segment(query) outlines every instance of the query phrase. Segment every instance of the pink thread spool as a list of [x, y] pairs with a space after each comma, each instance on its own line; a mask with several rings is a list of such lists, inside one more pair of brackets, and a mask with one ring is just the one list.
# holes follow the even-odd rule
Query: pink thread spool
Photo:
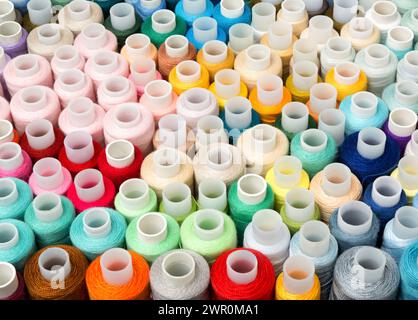
[[175, 113], [176, 109], [177, 96], [174, 92], [170, 83], [164, 80], [154, 80], [145, 85], [144, 92], [140, 99], [140, 103], [144, 105], [153, 114], [155, 122], [158, 122], [164, 115]]
[[79, 35], [75, 38], [74, 45], [78, 50], [83, 57], [87, 59], [104, 50], [115, 51], [117, 50], [117, 39], [115, 35], [111, 32], [105, 29], [104, 25], [97, 23], [93, 23], [84, 27]]
[[124, 103], [115, 108], [110, 109], [106, 114], [104, 118], [104, 135], [106, 144], [116, 140], [124, 139], [129, 141], [140, 149], [143, 155], [148, 154], [152, 148], [152, 139], [155, 130], [155, 126], [153, 116], [151, 112], [138, 103]]
[[98, 53], [92, 57], [88, 59], [85, 65], [85, 73], [90, 76], [93, 81], [95, 88], [97, 89], [101, 82], [110, 77], [118, 75], [125, 77], [128, 77], [129, 73], [129, 66], [126, 60], [119, 54], [115, 52], [109, 51], [103, 51]]
[[98, 102], [101, 107], [106, 111], [122, 103], [129, 102], [137, 102], [137, 94], [136, 89], [134, 85], [131, 80], [122, 76], [112, 76], [102, 82], [99, 86], [97, 90]]
[[102, 144], [104, 139], [103, 132], [103, 121], [105, 114], [105, 112], [102, 107], [92, 102], [92, 100], [86, 97], [79, 97], [71, 100], [65, 109], [61, 113], [58, 121], [59, 127], [64, 134], [67, 135], [75, 131], [86, 131], [92, 136], [93, 140], [101, 144]]
[[85, 60], [74, 46], [70, 45], [63, 45], [55, 51], [55, 53], [51, 61], [51, 68], [53, 72], [55, 78], [57, 78], [59, 74], [66, 70], [75, 69], [84, 70]]
[[7, 55], [2, 47], [0, 47], [0, 81], [1, 87], [0, 85], [1, 96], [4, 97], [8, 97], [7, 87], [5, 81], [4, 82], [3, 72], [5, 67], [10, 60], [11, 58]]
[[62, 167], [60, 161], [54, 158], [47, 157], [40, 160], [35, 163], [33, 167], [33, 172], [29, 179], [28, 183], [32, 190], [35, 195], [38, 195], [44, 192], [51, 192], [55, 193], [59, 195], [63, 195], [67, 192], [72, 182], [72, 178], [70, 172], [66, 168]]
[[11, 118], [10, 107], [9, 103], [5, 98], [1, 97], [0, 98], [0, 119], [11, 121], [12, 120]]
[[32, 162], [28, 154], [24, 151], [21, 148], [17, 143], [12, 142], [8, 142], [0, 145], [0, 178], [9, 177], [13, 177], [21, 179], [27, 181], [32, 171]]
[[10, 104], [10, 108], [15, 127], [19, 134], [23, 134], [26, 125], [36, 119], [47, 119], [55, 126], [57, 125], [59, 116], [61, 109], [58, 97], [52, 89], [44, 86], [37, 85], [27, 87], [20, 90], [12, 97]]
[[135, 85], [139, 97], [144, 93], [145, 86], [150, 82], [154, 80], [158, 80], [163, 79], [161, 75], [156, 69], [156, 64], [154, 60], [150, 58], [143, 57], [136, 60], [131, 64], [130, 69], [131, 73], [129, 77]]
[[53, 83], [52, 72], [48, 60], [43, 57], [33, 54], [25, 54], [12, 59], [6, 66], [4, 70], [4, 78], [10, 95], [12, 96], [20, 89], [30, 86], [39, 85], [43, 85], [51, 88]]
[[54, 89], [59, 98], [62, 107], [65, 108], [72, 99], [79, 97], [85, 97], [89, 98], [93, 101], [96, 101], [96, 98], [92, 80], [83, 72], [77, 69], [69, 69], [59, 74], [54, 83]]
[[14, 138], [15, 138], [15, 134], [13, 126], [11, 122], [7, 120], [1, 119], [0, 120], [0, 145], [9, 142], [13, 142]]

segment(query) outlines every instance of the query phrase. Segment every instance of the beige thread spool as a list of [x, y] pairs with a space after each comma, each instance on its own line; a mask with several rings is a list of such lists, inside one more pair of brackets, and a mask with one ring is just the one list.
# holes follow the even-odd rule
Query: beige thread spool
[[286, 0], [282, 2], [281, 7], [277, 14], [277, 21], [287, 21], [292, 25], [293, 29], [293, 34], [298, 38], [304, 29], [305, 30], [308, 26], [308, 21], [309, 19], [305, 4], [302, 0]]

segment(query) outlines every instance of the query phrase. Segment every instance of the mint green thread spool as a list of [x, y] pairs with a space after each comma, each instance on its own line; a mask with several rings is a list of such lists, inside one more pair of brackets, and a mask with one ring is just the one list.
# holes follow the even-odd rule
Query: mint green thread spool
[[280, 213], [283, 222], [288, 226], [289, 230], [292, 235], [296, 233], [301, 227], [305, 222], [312, 220], [320, 220], [320, 212], [319, 208], [315, 203], [314, 199], [314, 195], [312, 191], [302, 188], [296, 188], [289, 191], [286, 195], [285, 200], [285, 204], [281, 207]]
[[197, 204], [198, 210], [205, 209], [215, 209], [223, 212], [228, 214], [227, 189], [226, 184], [222, 180], [218, 178], [205, 178], [198, 186], [198, 199]]
[[157, 212], [149, 212], [131, 221], [126, 232], [126, 238], [127, 248], [136, 252], [145, 258], [150, 264], [156, 260], [160, 255], [168, 251], [179, 247], [180, 237], [180, 231], [179, 226], [175, 219], [166, 214]]
[[309, 129], [295, 135], [291, 142], [291, 155], [295, 156], [300, 159], [304, 170], [308, 173], [311, 178], [320, 171], [327, 165], [331, 163], [336, 159], [337, 151], [336, 143], [332, 137], [319, 129]]
[[164, 187], [162, 194], [162, 200], [160, 204], [159, 211], [167, 214], [174, 218], [178, 223], [182, 223], [187, 216], [196, 211], [197, 205], [195, 200], [192, 196], [190, 187], [183, 183], [173, 182]]
[[246, 227], [252, 220], [253, 215], [258, 211], [264, 209], [274, 209], [274, 195], [271, 188], [267, 183], [263, 177], [255, 174], [248, 174], [243, 176], [231, 185], [228, 194], [229, 212], [236, 226], [239, 243], [242, 243], [244, 231]]
[[35, 237], [39, 247], [43, 247], [55, 244], [70, 244], [69, 232], [72, 222], [75, 217], [75, 210], [71, 201], [66, 197], [58, 195], [54, 193], [46, 192], [37, 196], [26, 210], [24, 218], [26, 223], [31, 227], [35, 234]]
[[227, 250], [237, 247], [237, 234], [234, 222], [229, 216], [219, 210], [211, 209], [204, 209], [195, 212], [187, 217], [181, 226], [180, 231], [181, 245], [183, 249], [188, 249], [196, 252], [203, 256], [208, 262], [210, 264], [214, 263], [217, 257]]
[[414, 9], [412, 9], [407, 11], [402, 17], [401, 21], [401, 25], [405, 26], [412, 30], [414, 34], [414, 41], [417, 42], [418, 40], [418, 8]]
[[0, 178], [0, 220], [5, 219], [23, 219], [25, 211], [32, 201], [33, 197], [32, 191], [27, 183], [22, 180], [15, 178]]
[[156, 193], [153, 189], [149, 187], [147, 183], [142, 179], [132, 178], [134, 179], [129, 179], [122, 183], [116, 196], [114, 201], [115, 209], [123, 215], [129, 223], [134, 219], [146, 213], [151, 212], [157, 211], [158, 206]]

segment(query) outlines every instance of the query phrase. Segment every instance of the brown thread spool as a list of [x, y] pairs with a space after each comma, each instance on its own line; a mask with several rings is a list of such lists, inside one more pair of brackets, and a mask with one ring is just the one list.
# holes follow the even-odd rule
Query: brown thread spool
[[163, 44], [159, 47], [157, 56], [158, 62], [158, 67], [159, 71], [164, 78], [168, 78], [170, 71], [179, 63], [186, 60], [196, 60], [196, 50], [194, 46], [188, 41], [186, 37], [179, 35], [174, 35], [167, 38]]

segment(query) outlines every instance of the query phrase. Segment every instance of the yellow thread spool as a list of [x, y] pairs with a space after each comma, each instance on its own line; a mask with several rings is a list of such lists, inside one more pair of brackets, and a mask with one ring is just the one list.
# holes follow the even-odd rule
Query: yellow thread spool
[[[337, 90], [337, 100], [342, 101], [346, 97], [360, 91], [364, 91], [367, 90], [367, 77], [365, 73], [361, 70], [353, 63], [349, 62], [345, 62], [340, 64], [333, 68], [328, 72], [324, 81], [334, 86]], [[353, 79], [357, 78], [356, 82], [349, 84], [345, 84], [337, 81], [338, 77], [343, 77], [347, 79], [353, 78]], [[338, 75], [335, 74], [338, 73]]]
[[[178, 64], [176, 68], [173, 68], [170, 72], [168, 81], [172, 84], [174, 92], [178, 95], [187, 90], [192, 88], [199, 87], [207, 89], [209, 86], [209, 73], [207, 69], [203, 66], [192, 60], [188, 60], [182, 62]], [[185, 79], [189, 78], [192, 79], [192, 73], [194, 77], [199, 74], [196, 78], [189, 82], [181, 81], [178, 76], [177, 70], [181, 72]]]

